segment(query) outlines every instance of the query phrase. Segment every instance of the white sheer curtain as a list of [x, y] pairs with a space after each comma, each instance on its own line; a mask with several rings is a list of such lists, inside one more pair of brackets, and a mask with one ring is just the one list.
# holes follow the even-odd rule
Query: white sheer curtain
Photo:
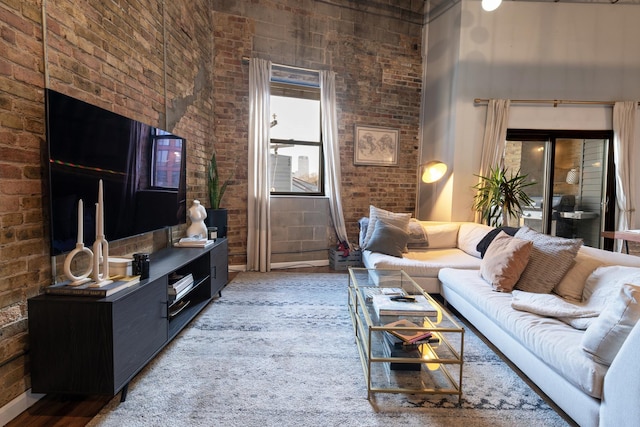
[[[614, 161], [616, 168], [616, 198], [618, 210], [617, 215], [617, 225], [616, 230], [627, 230], [634, 221], [635, 210], [632, 198], [631, 177], [631, 158], [632, 146], [635, 135], [635, 122], [636, 118], [637, 102], [633, 101], [626, 101], [624, 102], [615, 102], [613, 110], [614, 154]], [[615, 243], [615, 250], [619, 252], [622, 250], [622, 241], [618, 240]]]
[[270, 92], [271, 62], [263, 59], [251, 58], [249, 68], [249, 100], [250, 104], [249, 119], [248, 162], [248, 209], [247, 216], [248, 220], [247, 241], [247, 271], [270, 272], [271, 248], [270, 217], [270, 191], [268, 183], [270, 108]]
[[[502, 166], [505, 144], [507, 127], [508, 123], [508, 115], [510, 104], [510, 100], [504, 99], [490, 99], [488, 103], [480, 167], [479, 176], [486, 176], [492, 167], [498, 166]], [[481, 212], [475, 212], [475, 222], [481, 222]]]
[[338, 241], [345, 243], [350, 248], [345, 225], [342, 207], [340, 188], [341, 182], [341, 176], [337, 113], [335, 95], [335, 73], [331, 71], [320, 71], [320, 78], [321, 100], [321, 122], [324, 154], [325, 160], [325, 190], [329, 197], [330, 211]]

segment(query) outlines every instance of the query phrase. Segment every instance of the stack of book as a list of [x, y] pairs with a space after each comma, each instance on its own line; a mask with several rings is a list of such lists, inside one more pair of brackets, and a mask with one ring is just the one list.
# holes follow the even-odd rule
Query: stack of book
[[[386, 357], [401, 358], [421, 358], [420, 346], [428, 343], [432, 343], [440, 341], [429, 331], [419, 330], [414, 331], [406, 330], [390, 330], [384, 332], [385, 345], [383, 345], [383, 350]], [[417, 371], [421, 371], [421, 363], [404, 363], [390, 362], [390, 369], [394, 370]], [[419, 325], [404, 319], [386, 324], [385, 327], [411, 327], [419, 328]]]
[[182, 247], [201, 248], [205, 248], [213, 245], [216, 241], [204, 238], [184, 237], [186, 238], [181, 238], [178, 242], [173, 245], [176, 247]]
[[183, 275], [172, 274], [169, 278], [168, 292], [170, 300], [178, 300], [182, 298], [188, 291], [192, 289], [194, 284], [193, 276], [190, 272], [189, 274], [182, 276]]
[[404, 296], [405, 292], [400, 288], [371, 287], [363, 287], [363, 295], [364, 293], [366, 303], [371, 303], [373, 300], [373, 296], [376, 295], [400, 296]]
[[372, 303], [375, 311], [378, 316], [437, 316], [437, 310], [423, 295], [407, 296], [382, 295], [372, 295]]
[[113, 275], [108, 278], [113, 282], [106, 285], [101, 286], [92, 281], [87, 282], [79, 285], [72, 285], [67, 281], [49, 286], [45, 290], [45, 294], [56, 295], [79, 296], [84, 296], [104, 298], [130, 287], [140, 282], [140, 276]]

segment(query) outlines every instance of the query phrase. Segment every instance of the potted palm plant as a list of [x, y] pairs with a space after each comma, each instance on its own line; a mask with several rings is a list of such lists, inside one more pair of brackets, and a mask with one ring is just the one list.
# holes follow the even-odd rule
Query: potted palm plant
[[480, 182], [473, 187], [477, 192], [474, 198], [474, 202], [473, 209], [481, 213], [483, 221], [492, 226], [509, 226], [512, 219], [517, 220], [522, 212], [522, 206], [529, 206], [534, 202], [525, 191], [524, 188], [534, 184], [526, 181], [527, 175], [521, 175], [519, 169], [515, 174], [511, 173], [507, 178], [507, 168], [497, 166], [491, 168], [487, 176], [475, 175], [480, 178]]
[[221, 179], [216, 158], [216, 153], [214, 152], [210, 160], [208, 172], [208, 190], [210, 207], [207, 211], [207, 218], [205, 221], [208, 227], [217, 227], [218, 231], [218, 237], [225, 237], [227, 230], [227, 220], [228, 214], [227, 209], [221, 207], [221, 201], [235, 171], [235, 166], [226, 181]]

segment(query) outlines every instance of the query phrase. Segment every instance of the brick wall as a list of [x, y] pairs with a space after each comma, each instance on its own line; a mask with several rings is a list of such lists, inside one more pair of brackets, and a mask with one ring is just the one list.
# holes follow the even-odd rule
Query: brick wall
[[[0, 0], [0, 309], [0, 408], [29, 388], [26, 301], [50, 283], [52, 272], [49, 248], [45, 169], [46, 154], [44, 103], [44, 86], [134, 119], [172, 131], [187, 139], [189, 155], [187, 162], [187, 197], [206, 200], [206, 165], [215, 145], [223, 175], [236, 167], [231, 186], [223, 204], [229, 208], [231, 263], [242, 264], [246, 258], [247, 161], [248, 67], [241, 57], [256, 54], [282, 64], [336, 71], [345, 216], [351, 239], [355, 241], [357, 218], [367, 213], [369, 204], [400, 211], [414, 211], [421, 66], [421, 1], [399, 1], [400, 9], [385, 2], [334, 1], [322, 2], [276, 1], [206, 1], [125, 0], [120, 2], [53, 0]], [[353, 130], [355, 124], [386, 126], [401, 129], [398, 167], [353, 166]], [[144, 250], [152, 251], [167, 244], [166, 231], [112, 243], [110, 250], [117, 256]]]
[[[415, 207], [421, 79], [421, 52], [422, 2], [408, 0], [396, 2], [390, 7], [387, 2], [338, 0], [327, 2], [271, 1], [267, 0], [243, 1], [218, 0], [213, 2], [215, 63], [214, 86], [216, 150], [224, 161], [223, 169], [228, 169], [237, 158], [241, 165], [223, 203], [229, 210], [230, 264], [246, 264], [246, 192], [248, 97], [248, 64], [241, 58], [256, 56], [281, 64], [313, 69], [335, 71], [339, 128], [343, 207], [349, 238], [353, 243], [357, 243], [357, 219], [368, 214], [370, 204], [394, 211], [414, 212]], [[355, 124], [383, 126], [400, 130], [399, 162], [397, 167], [353, 166], [354, 128]], [[279, 224], [279, 212], [272, 210], [272, 222]]]
[[[45, 169], [46, 153], [44, 99], [44, 86], [143, 122], [172, 131], [187, 139], [189, 155], [187, 169], [188, 198], [202, 198], [206, 195], [205, 165], [213, 149], [212, 52], [211, 11], [207, 0], [173, 2], [161, 0], [97, 1], [47, 0], [43, 24], [43, 2], [39, 0], [0, 0], [0, 359], [0, 408], [30, 387], [28, 371], [27, 299], [38, 294], [50, 283], [52, 272], [49, 248]], [[167, 232], [156, 232], [110, 245], [111, 254], [122, 255], [142, 250], [152, 251], [167, 244]], [[54, 262], [60, 272], [61, 258]]]
[[41, 41], [40, 6], [35, 2], [13, 2], [0, 5], [0, 110], [0, 340], [0, 407], [29, 387], [25, 354], [27, 350], [27, 298], [37, 294], [41, 285], [47, 280], [49, 271], [48, 244], [45, 237], [42, 203], [41, 147], [43, 143], [44, 121], [42, 60], [43, 50]]

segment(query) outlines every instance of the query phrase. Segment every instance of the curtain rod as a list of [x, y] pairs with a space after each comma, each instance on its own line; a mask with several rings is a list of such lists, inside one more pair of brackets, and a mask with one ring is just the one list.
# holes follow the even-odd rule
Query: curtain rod
[[[277, 67], [282, 67], [297, 70], [308, 72], [312, 73], [319, 74], [319, 70], [315, 70], [301, 67], [293, 66], [282, 64], [280, 64], [272, 62], [272, 66], [273, 65]], [[243, 62], [248, 63], [250, 60], [250, 58], [246, 56], [243, 56], [242, 59]]]
[[[561, 104], [582, 105], [597, 105], [614, 106], [616, 101], [591, 101], [569, 100], [510, 100], [511, 104], [517, 103], [522, 104], [553, 104], [554, 108]], [[474, 98], [474, 104], [485, 104], [489, 102], [489, 99], [479, 98]], [[640, 102], [637, 103], [640, 105]]]

